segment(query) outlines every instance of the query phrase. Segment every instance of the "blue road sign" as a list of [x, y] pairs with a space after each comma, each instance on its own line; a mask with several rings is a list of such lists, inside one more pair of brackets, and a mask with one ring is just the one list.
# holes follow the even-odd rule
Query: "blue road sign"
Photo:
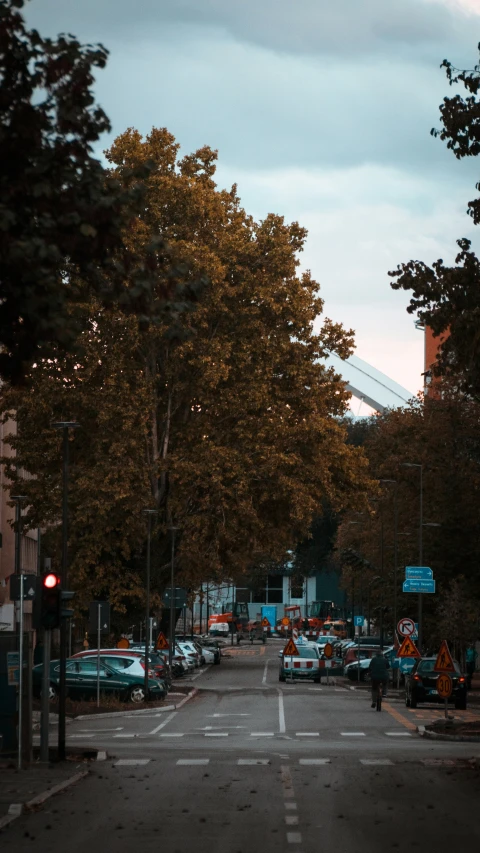
[[409, 566], [405, 568], [405, 578], [410, 579], [429, 580], [433, 579], [433, 573], [431, 568], [424, 566], [417, 567]]
[[435, 580], [408, 579], [403, 582], [403, 593], [410, 593], [433, 594], [436, 590], [436, 584]]
[[413, 658], [396, 658], [399, 662], [399, 667], [401, 672], [408, 672], [412, 670], [415, 663], [417, 659]]
[[360, 627], [362, 627], [364, 623], [364, 616], [362, 615], [356, 615], [354, 619], [354, 622], [355, 626]]

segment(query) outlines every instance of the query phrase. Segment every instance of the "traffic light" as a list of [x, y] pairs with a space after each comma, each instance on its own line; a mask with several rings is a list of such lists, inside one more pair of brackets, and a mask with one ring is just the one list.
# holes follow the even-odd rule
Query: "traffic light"
[[50, 630], [60, 627], [61, 611], [61, 581], [60, 576], [50, 571], [49, 573], [42, 576], [41, 583], [41, 598], [40, 621], [41, 627]]

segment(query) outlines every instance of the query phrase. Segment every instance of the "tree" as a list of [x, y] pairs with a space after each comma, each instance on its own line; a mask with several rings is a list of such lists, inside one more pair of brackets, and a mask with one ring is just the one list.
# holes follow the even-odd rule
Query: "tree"
[[[0, 141], [0, 377], [14, 383], [23, 381], [30, 362], [56, 351], [58, 347], [75, 350], [84, 314], [71, 308], [84, 299], [86, 288], [106, 305], [116, 305], [138, 315], [142, 323], [151, 322], [152, 279], [169, 264], [168, 249], [156, 234], [141, 259], [126, 247], [123, 238], [135, 216], [141, 182], [150, 165], [144, 162], [142, 173], [130, 173], [128, 191], [108, 173], [92, 153], [92, 147], [111, 126], [106, 114], [95, 102], [91, 91], [95, 70], [105, 67], [108, 53], [103, 46], [83, 46], [71, 35], [60, 35], [56, 41], [41, 37], [37, 30], [28, 30], [20, 13], [25, 0], [0, 0], [0, 96], [2, 115]], [[170, 269], [170, 286], [163, 296], [161, 310], [172, 310], [181, 281], [181, 271]]]
[[[458, 244], [460, 250], [452, 267], [446, 266], [441, 259], [429, 266], [419, 261], [412, 261], [399, 265], [397, 270], [389, 273], [394, 280], [391, 286], [395, 289], [411, 290], [413, 294], [407, 312], [418, 314], [419, 318], [433, 330], [435, 336], [441, 336], [441, 347], [437, 364], [432, 367], [434, 375], [449, 375], [455, 378], [460, 388], [478, 399], [480, 394], [480, 264], [467, 239], [459, 239]], [[480, 64], [469, 70], [460, 71], [445, 59], [441, 67], [445, 68], [450, 85], [461, 83], [469, 94], [466, 98], [459, 97], [445, 98], [440, 108], [443, 126], [441, 131], [432, 130], [432, 134], [447, 142], [447, 147], [452, 150], [457, 158], [476, 157], [480, 154], [480, 123], [478, 118], [480, 107]], [[480, 197], [469, 202], [468, 211], [475, 224], [480, 224]]]
[[[344, 414], [348, 394], [338, 376], [323, 365], [325, 352], [332, 349], [345, 355], [351, 350], [351, 334], [327, 319], [318, 335], [312, 332], [313, 322], [323, 309], [317, 285], [308, 272], [297, 275], [298, 259], [307, 232], [273, 213], [257, 224], [242, 208], [235, 188], [219, 191], [214, 182], [216, 153], [207, 147], [178, 160], [178, 145], [166, 129], [155, 129], [144, 139], [132, 128], [119, 137], [106, 155], [112, 165], [112, 177], [128, 189], [132, 170], [153, 162], [144, 185], [144, 206], [125, 237], [126, 246], [139, 257], [153, 235], [161, 234], [170, 247], [172, 262], [186, 264], [192, 280], [202, 275], [210, 282], [199, 295], [195, 311], [180, 313], [180, 330], [173, 335], [167, 323], [140, 328], [134, 320], [92, 302], [86, 304], [81, 358], [73, 354], [39, 362], [30, 375], [33, 393], [11, 390], [2, 411], [17, 410], [20, 430], [13, 442], [19, 463], [37, 478], [24, 484], [31, 502], [27, 523], [37, 527], [59, 517], [59, 449], [48, 425], [67, 412], [82, 424], [75, 437], [71, 495], [72, 572], [82, 599], [106, 592], [117, 607], [142, 594], [141, 551], [146, 530], [140, 509], [153, 505], [159, 509], [153, 559], [155, 588], [161, 592], [170, 577], [168, 525], [177, 525], [176, 580], [192, 589], [203, 580], [238, 579], [262, 561], [281, 560], [292, 545], [303, 537], [327, 498], [334, 510], [351, 504], [368, 482], [362, 452], [347, 445], [345, 431], [335, 418]], [[164, 281], [159, 274], [153, 298], [163, 293]]]

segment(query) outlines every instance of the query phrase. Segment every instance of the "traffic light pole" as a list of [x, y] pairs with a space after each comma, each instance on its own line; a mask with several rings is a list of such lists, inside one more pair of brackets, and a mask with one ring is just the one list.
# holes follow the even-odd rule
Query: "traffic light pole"
[[44, 652], [42, 676], [41, 709], [40, 748], [40, 762], [48, 762], [49, 758], [49, 698], [50, 678], [51, 630], [43, 629], [43, 640]]

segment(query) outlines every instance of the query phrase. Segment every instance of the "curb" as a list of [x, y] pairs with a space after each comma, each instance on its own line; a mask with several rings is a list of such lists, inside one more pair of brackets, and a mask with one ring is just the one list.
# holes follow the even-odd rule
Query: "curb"
[[428, 730], [427, 730], [425, 726], [418, 726], [417, 729], [418, 734], [423, 737], [435, 740], [447, 741], [466, 742], [480, 743], [480, 736], [454, 735], [445, 734]]
[[0, 831], [6, 827], [28, 810], [42, 805], [51, 797], [63, 791], [72, 785], [89, 775], [89, 771], [87, 770], [78, 773], [67, 779], [55, 786], [43, 792], [24, 804], [11, 804], [7, 815], [0, 819]]

